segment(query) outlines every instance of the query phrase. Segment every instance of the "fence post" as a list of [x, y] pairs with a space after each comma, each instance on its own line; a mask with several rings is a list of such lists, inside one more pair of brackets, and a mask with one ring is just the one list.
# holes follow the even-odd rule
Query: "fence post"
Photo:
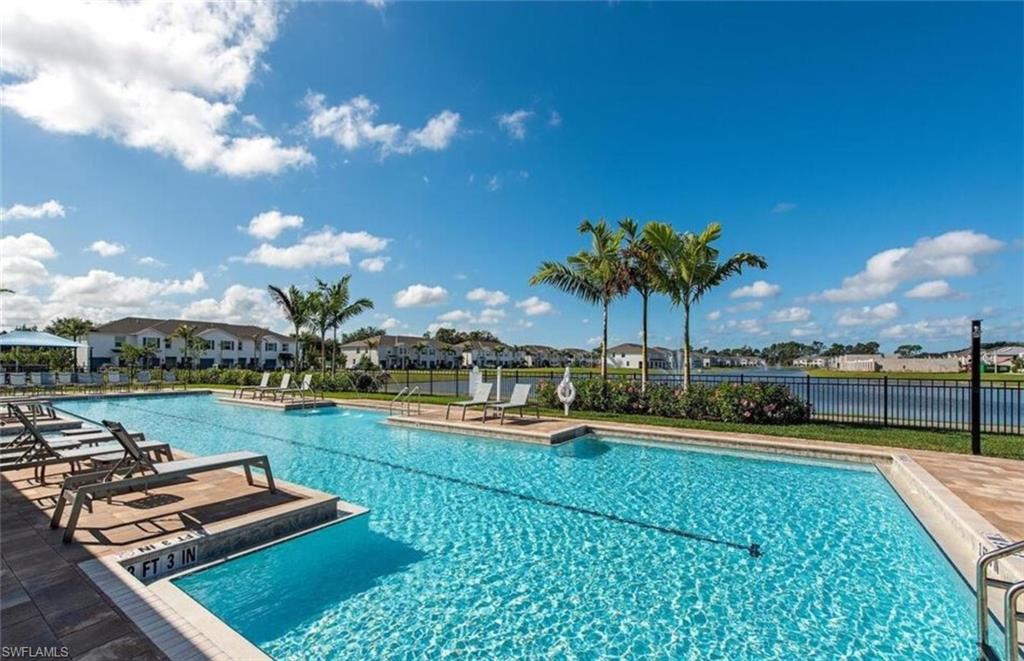
[[889, 422], [889, 378], [887, 374], [883, 378], [883, 426], [888, 426]]
[[455, 376], [455, 396], [458, 397], [459, 395], [460, 371], [460, 365], [456, 365], [454, 370]]
[[971, 383], [971, 446], [972, 454], [981, 455], [981, 324], [981, 320], [972, 320], [972, 360]]
[[429, 367], [429, 391], [432, 396], [434, 394], [433, 381], [433, 376], [434, 372], [433, 367]]
[[809, 406], [811, 402], [811, 378], [810, 374], [805, 374], [805, 401]]
[[739, 384], [742, 385], [744, 384], [744, 375], [745, 374], [741, 373], [739, 375]]
[[405, 384], [407, 388], [409, 387], [410, 383], [410, 372], [408, 368], [409, 367], [406, 367], [405, 372]]

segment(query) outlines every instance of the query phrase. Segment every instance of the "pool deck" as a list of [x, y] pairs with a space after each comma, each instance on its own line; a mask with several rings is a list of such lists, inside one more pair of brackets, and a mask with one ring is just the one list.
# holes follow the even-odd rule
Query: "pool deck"
[[[278, 493], [271, 495], [257, 475], [257, 486], [249, 486], [240, 471], [228, 470], [209, 472], [143, 493], [130, 493], [94, 503], [94, 512], [84, 512], [72, 544], [61, 543], [62, 529], [50, 530], [49, 522], [62, 475], [49, 475], [41, 485], [28, 470], [5, 472], [0, 479], [0, 525], [3, 531], [0, 630], [5, 645], [65, 648], [74, 659], [148, 659], [255, 658], [259, 650], [245, 648], [227, 635], [210, 635], [210, 627], [195, 626], [193, 613], [182, 613], [142, 582], [130, 577], [127, 565], [136, 571], [147, 560], [194, 543], [244, 548], [324, 524], [328, 516], [341, 520], [366, 513], [367, 509], [338, 500], [336, 496], [277, 480]], [[175, 451], [175, 459], [189, 454]]]
[[302, 399], [294, 398], [286, 400], [276, 400], [241, 398], [219, 395], [216, 399], [219, 404], [283, 411], [302, 410], [324, 408], [329, 408], [337, 406], [335, 401], [327, 399]]

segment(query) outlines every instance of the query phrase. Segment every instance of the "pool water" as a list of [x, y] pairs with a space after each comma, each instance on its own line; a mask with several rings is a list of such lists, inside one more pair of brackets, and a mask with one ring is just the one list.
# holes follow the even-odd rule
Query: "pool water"
[[673, 448], [608, 438], [584, 438], [556, 448], [385, 426], [382, 414], [352, 409], [284, 413], [220, 405], [208, 396], [72, 401], [62, 406], [92, 419], [115, 419], [190, 452], [206, 454], [245, 449], [268, 454], [276, 476], [325, 491], [372, 509], [362, 521], [336, 525], [175, 580], [176, 585], [275, 658], [486, 657], [642, 657], [760, 659], [973, 659], [973, 603], [970, 591], [884, 478], [875, 468]]

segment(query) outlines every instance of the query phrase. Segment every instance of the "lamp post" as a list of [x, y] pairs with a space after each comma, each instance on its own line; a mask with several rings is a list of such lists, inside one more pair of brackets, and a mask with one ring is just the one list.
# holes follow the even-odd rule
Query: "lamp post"
[[973, 320], [971, 334], [972, 339], [971, 354], [971, 385], [970, 389], [971, 403], [971, 450], [973, 455], [981, 455], [981, 328], [981, 320]]

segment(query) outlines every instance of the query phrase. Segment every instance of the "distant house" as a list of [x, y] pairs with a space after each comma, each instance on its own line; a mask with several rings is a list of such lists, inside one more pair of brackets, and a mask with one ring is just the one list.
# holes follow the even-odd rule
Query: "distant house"
[[500, 342], [472, 340], [455, 345], [456, 349], [461, 352], [463, 365], [469, 367], [478, 366], [482, 368], [505, 367], [513, 367], [524, 363], [524, 353], [513, 347]]
[[903, 358], [899, 357], [882, 358], [877, 361], [879, 369], [884, 372], [911, 372], [944, 373], [956, 372], [960, 371], [960, 363], [956, 358], [922, 357]]
[[372, 365], [387, 369], [421, 369], [450, 368], [462, 366], [462, 352], [459, 345], [445, 345], [434, 340], [416, 336], [381, 335], [373, 338], [348, 342], [340, 345], [339, 350], [345, 358], [345, 365], [351, 367], [361, 363], [365, 356]]
[[567, 357], [561, 350], [545, 345], [524, 345], [519, 348], [523, 358], [523, 364], [527, 367], [553, 367], [562, 366], [567, 363]]
[[599, 364], [598, 356], [591, 350], [580, 348], [567, 348], [562, 350], [562, 354], [566, 357], [566, 364], [577, 367], [593, 367]]
[[1019, 359], [1024, 360], [1024, 346], [1006, 346], [984, 351], [981, 353], [982, 364], [993, 371], [1011, 371], [1015, 359]]
[[[632, 343], [625, 343], [609, 347], [607, 353], [607, 362], [610, 367], [635, 368], [640, 368], [643, 362], [641, 345]], [[676, 368], [675, 352], [669, 348], [653, 346], [648, 348], [647, 364], [649, 368], [670, 370]]]
[[879, 361], [884, 357], [880, 354], [846, 354], [843, 355], [831, 357], [828, 364], [828, 368], [843, 371], [862, 371], [873, 372], [879, 370]]
[[202, 321], [126, 317], [98, 326], [87, 335], [91, 351], [90, 369], [98, 369], [105, 365], [119, 366], [122, 346], [129, 345], [153, 347], [155, 353], [148, 367], [162, 366], [168, 369], [184, 365], [186, 361], [184, 341], [172, 336], [179, 327], [186, 325], [196, 327], [204, 348], [198, 358], [197, 367], [247, 367], [261, 369], [275, 369], [294, 356], [297, 343], [290, 337], [262, 327]]
[[798, 367], [812, 369], [824, 369], [828, 364], [828, 357], [817, 355], [801, 356], [793, 361], [793, 366]]

